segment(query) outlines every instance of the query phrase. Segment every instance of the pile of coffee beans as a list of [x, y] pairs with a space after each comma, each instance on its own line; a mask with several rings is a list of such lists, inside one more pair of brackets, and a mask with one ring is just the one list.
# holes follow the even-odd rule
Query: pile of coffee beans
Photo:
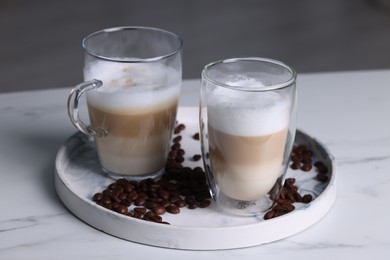
[[312, 161], [313, 154], [314, 153], [310, 150], [304, 145], [300, 145], [298, 146], [294, 146], [292, 151], [291, 158], [292, 164], [291, 162], [290, 168], [294, 170], [296, 170], [300, 169], [304, 171], [310, 171], [313, 167], [314, 166], [316, 168], [317, 176], [316, 175], [318, 181], [324, 182], [328, 181], [328, 175], [327, 177], [328, 170], [326, 166], [323, 162], [319, 161], [316, 161], [313, 165], [313, 159]]
[[[279, 195], [275, 200], [275, 205], [264, 215], [264, 219], [269, 219], [277, 217], [293, 211], [296, 208], [293, 204], [297, 202], [302, 203], [310, 203], [313, 199], [312, 194], [306, 194], [302, 196], [298, 191], [298, 187], [294, 185], [296, 180], [294, 177], [286, 179]], [[313, 152], [304, 145], [300, 145], [298, 146], [294, 146], [292, 151], [290, 168], [294, 170], [300, 170], [308, 172], [314, 167], [316, 168], [316, 179], [321, 182], [325, 182], [329, 180], [327, 174], [328, 170], [324, 163], [320, 161], [316, 161], [313, 165]]]
[[[180, 134], [185, 128], [185, 124], [178, 124], [173, 131], [175, 135], [173, 139], [164, 173], [159, 180], [149, 178], [141, 181], [130, 181], [126, 179], [120, 179], [111, 184], [104, 190], [93, 195], [92, 200], [101, 206], [127, 216], [144, 220], [165, 224], [170, 224], [162, 219], [162, 215], [166, 213], [175, 214], [179, 214], [181, 208], [186, 207], [189, 209], [204, 208], [210, 206], [210, 194], [206, 179], [205, 173], [201, 167], [192, 168], [183, 166], [185, 151], [181, 146], [182, 137]], [[196, 161], [201, 159], [201, 155], [193, 155], [192, 160]], [[193, 135], [194, 140], [199, 140], [199, 132]]]

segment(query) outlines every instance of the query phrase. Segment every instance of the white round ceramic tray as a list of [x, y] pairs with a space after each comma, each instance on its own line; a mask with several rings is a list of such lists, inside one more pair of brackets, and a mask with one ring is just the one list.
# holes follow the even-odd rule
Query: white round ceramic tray
[[[207, 208], [191, 210], [183, 207], [180, 214], [175, 215], [166, 213], [161, 217], [172, 225], [160, 224], [132, 218], [106, 209], [94, 203], [91, 199], [94, 194], [103, 190], [114, 181], [102, 174], [93, 143], [90, 139], [80, 133], [76, 133], [67, 140], [58, 151], [56, 162], [55, 185], [58, 196], [69, 210], [80, 219], [90, 225], [108, 234], [130, 241], [161, 247], [180, 249], [203, 250], [230, 249], [254, 246], [282, 239], [288, 237], [304, 230], [320, 220], [331, 209], [336, 197], [336, 183], [335, 179], [336, 167], [334, 159], [323, 145], [303, 132], [297, 131], [295, 144], [306, 144], [314, 153], [314, 159], [323, 161], [328, 168], [329, 181], [325, 183], [317, 181], [314, 168], [309, 172], [289, 169], [286, 176], [296, 178], [296, 184], [299, 188], [299, 194], [305, 194], [310, 193], [314, 199], [310, 204], [295, 203], [295, 210], [285, 215], [269, 220], [264, 220], [262, 215], [250, 217], [239, 217], [225, 214], [217, 210], [213, 203]], [[198, 109], [194, 107], [180, 107], [178, 115], [178, 122], [186, 124], [186, 129], [180, 134], [184, 137], [181, 143], [185, 150], [188, 158], [195, 154], [200, 154], [200, 146], [199, 141], [193, 139], [192, 135], [198, 131]], [[202, 166], [201, 161], [195, 162], [188, 159], [184, 164], [191, 167]]]

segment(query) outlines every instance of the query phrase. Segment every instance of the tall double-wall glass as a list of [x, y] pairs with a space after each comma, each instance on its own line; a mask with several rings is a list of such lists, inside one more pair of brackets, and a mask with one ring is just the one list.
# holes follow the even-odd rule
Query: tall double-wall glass
[[238, 58], [215, 62], [206, 66], [202, 73], [200, 109], [200, 122], [203, 159], [213, 199], [222, 210], [239, 215], [251, 215], [263, 213], [272, 206], [281, 189], [283, 180], [286, 172], [295, 135], [296, 125], [296, 73], [293, 69], [279, 61], [262, 58]]

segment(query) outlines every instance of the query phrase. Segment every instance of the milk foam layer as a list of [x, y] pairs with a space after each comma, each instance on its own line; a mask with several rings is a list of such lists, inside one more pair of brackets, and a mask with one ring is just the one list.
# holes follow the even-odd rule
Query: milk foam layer
[[[289, 101], [289, 97], [273, 91], [253, 92], [240, 91], [223, 88], [218, 88], [213, 90], [209, 95], [208, 112], [208, 120], [210, 125], [216, 129], [231, 135], [248, 136], [257, 136], [268, 135], [287, 127], [289, 120], [289, 114], [290, 108]], [[250, 86], [254, 88], [261, 87], [261, 83], [257, 83], [252, 80], [244, 80], [231, 85], [238, 86]]]
[[150, 109], [151, 106], [158, 106], [163, 103], [172, 102], [173, 98], [177, 99], [179, 95], [181, 80], [181, 72], [160, 63], [125, 63], [99, 60], [90, 64], [84, 70], [84, 76], [85, 80], [97, 79], [103, 81], [103, 86], [94, 91], [89, 91], [87, 95], [88, 101], [94, 105], [109, 110], [118, 110]]

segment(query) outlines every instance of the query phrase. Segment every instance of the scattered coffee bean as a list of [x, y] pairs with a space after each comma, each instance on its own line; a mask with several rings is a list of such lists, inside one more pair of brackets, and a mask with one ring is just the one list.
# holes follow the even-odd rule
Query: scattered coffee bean
[[302, 202], [305, 203], [310, 203], [311, 202], [313, 198], [312, 199], [312, 195], [308, 194], [305, 194], [302, 198]]
[[174, 134], [178, 134], [185, 129], [185, 125], [184, 124], [180, 124], [176, 126], [174, 130]]
[[198, 161], [202, 158], [200, 154], [196, 154], [195, 155], [194, 154], [192, 158], [194, 161]]
[[265, 215], [264, 218], [266, 220], [276, 217], [275, 216], [275, 211], [273, 210], [268, 211]]
[[323, 162], [318, 161], [314, 163], [314, 165], [317, 169], [319, 173], [321, 173], [326, 174], [328, 171], [328, 169]]
[[328, 177], [326, 174], [322, 173], [318, 173], [316, 177], [317, 177], [317, 181], [318, 180], [321, 182], [327, 182], [329, 178]]
[[200, 140], [200, 134], [199, 133], [195, 133], [193, 136], [193, 139], [198, 140]]

